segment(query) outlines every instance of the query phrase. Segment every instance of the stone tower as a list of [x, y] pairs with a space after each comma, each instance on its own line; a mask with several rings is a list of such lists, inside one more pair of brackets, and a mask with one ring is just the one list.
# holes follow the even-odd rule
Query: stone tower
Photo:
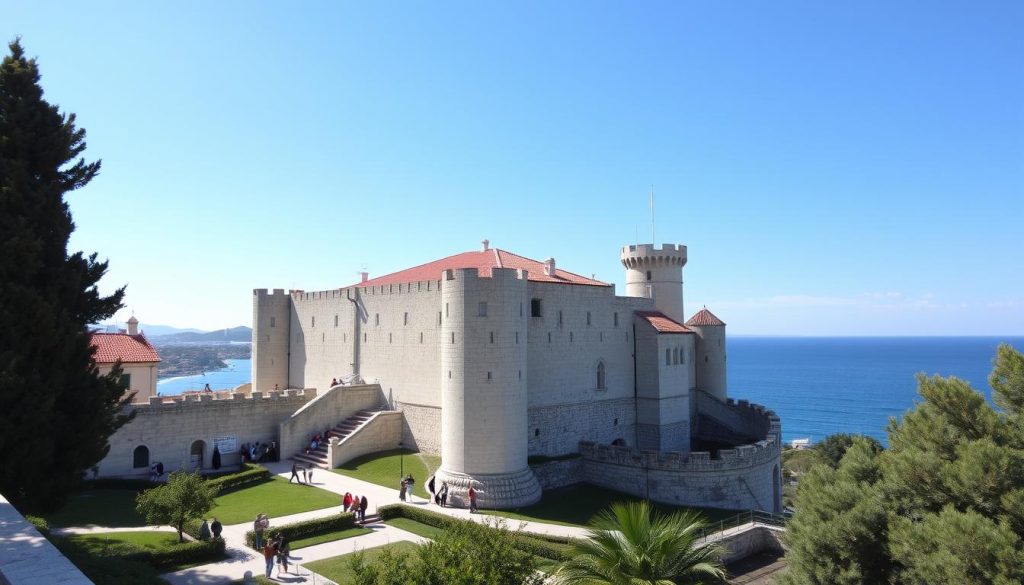
[[672, 319], [680, 323], [684, 320], [683, 305], [683, 289], [682, 270], [687, 261], [687, 248], [683, 245], [665, 244], [659, 249], [652, 244], [624, 246], [619, 257], [626, 270], [626, 296], [635, 297], [653, 298], [656, 309]]
[[437, 489], [443, 481], [449, 484], [450, 498], [466, 502], [466, 491], [473, 484], [481, 507], [510, 508], [532, 504], [541, 498], [541, 486], [528, 466], [527, 347], [527, 320], [530, 309], [526, 271], [494, 268], [490, 278], [480, 277], [476, 268], [446, 270], [442, 284], [441, 371], [442, 432], [441, 437], [442, 463], [436, 479]]
[[266, 289], [253, 289], [252, 362], [252, 391], [272, 391], [276, 384], [280, 390], [287, 389], [289, 380], [290, 322], [291, 309], [290, 298], [283, 289], [274, 289], [271, 293]]
[[727, 397], [726, 374], [726, 340], [725, 323], [704, 307], [684, 324], [697, 333], [698, 339], [695, 350], [695, 371], [697, 387], [707, 392], [721, 401], [725, 401]]

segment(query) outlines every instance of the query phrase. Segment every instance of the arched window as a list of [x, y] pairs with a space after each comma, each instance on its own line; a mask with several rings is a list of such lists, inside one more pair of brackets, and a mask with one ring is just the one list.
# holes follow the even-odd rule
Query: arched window
[[603, 362], [599, 362], [597, 366], [597, 389], [606, 389], [606, 375], [605, 366]]
[[133, 468], [149, 468], [149, 449], [145, 446], [137, 446], [133, 452]]

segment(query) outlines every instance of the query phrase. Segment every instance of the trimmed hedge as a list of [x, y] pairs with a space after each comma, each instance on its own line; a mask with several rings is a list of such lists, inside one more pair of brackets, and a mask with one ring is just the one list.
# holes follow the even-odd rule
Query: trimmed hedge
[[242, 471], [220, 476], [206, 481], [211, 485], [218, 487], [221, 493], [245, 485], [270, 479], [272, 475], [267, 468], [257, 465], [246, 463]]
[[49, 537], [50, 533], [50, 528], [47, 520], [41, 517], [29, 515], [25, 515], [25, 519], [30, 523], [45, 537]]
[[[561, 561], [567, 560], [570, 556], [567, 545], [571, 543], [571, 539], [567, 537], [520, 532], [514, 533], [515, 547], [525, 552], [552, 560]], [[419, 508], [401, 504], [392, 504], [379, 507], [377, 511], [381, 519], [404, 518], [442, 529], [446, 528], [456, 523], [469, 521], [454, 518]]]
[[[342, 512], [335, 515], [278, 526], [271, 526], [268, 531], [270, 535], [281, 534], [289, 541], [310, 537], [355, 527], [355, 515], [350, 512]], [[255, 532], [251, 530], [245, 534], [245, 542], [248, 547], [254, 548], [255, 540]]]
[[122, 556], [121, 558], [143, 562], [159, 570], [167, 569], [186, 564], [208, 561], [218, 560], [225, 555], [225, 543], [223, 539], [216, 539], [207, 541], [196, 541], [177, 544], [167, 548], [154, 550], [145, 550], [141, 549]]

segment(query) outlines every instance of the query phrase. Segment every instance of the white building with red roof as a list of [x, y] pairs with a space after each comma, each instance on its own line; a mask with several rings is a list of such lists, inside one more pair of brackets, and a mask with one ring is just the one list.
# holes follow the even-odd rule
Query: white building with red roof
[[[485, 240], [480, 250], [465, 252], [396, 272], [337, 289], [315, 292], [256, 289], [253, 298], [252, 390], [257, 392], [330, 386], [332, 379], [361, 379], [380, 386], [385, 411], [402, 413], [398, 435], [384, 441], [442, 455], [436, 483], [448, 482], [454, 500], [474, 485], [481, 507], [518, 507], [538, 501], [543, 489], [576, 482], [588, 482], [666, 502], [739, 509], [781, 510], [781, 427], [773, 412], [727, 397], [725, 324], [705, 308], [684, 323], [682, 270], [688, 259], [685, 245], [631, 245], [620, 249], [620, 260], [626, 271], [626, 296], [617, 296], [614, 285], [558, 268], [554, 259], [539, 261], [494, 248]], [[281, 449], [289, 449], [294, 423], [281, 436]], [[346, 445], [331, 443], [332, 464]]]
[[94, 359], [102, 375], [109, 373], [116, 362], [120, 362], [123, 371], [122, 378], [129, 392], [135, 392], [134, 403], [148, 403], [151, 396], [156, 396], [157, 366], [161, 360], [157, 351], [154, 347], [138, 329], [138, 321], [133, 315], [128, 321], [128, 330], [116, 333], [95, 332], [91, 333], [91, 344], [95, 348]]

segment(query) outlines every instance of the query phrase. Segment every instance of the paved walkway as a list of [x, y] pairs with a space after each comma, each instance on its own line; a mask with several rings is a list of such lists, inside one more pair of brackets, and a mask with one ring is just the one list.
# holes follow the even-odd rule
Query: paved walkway
[[[244, 536], [252, 527], [252, 523], [224, 526], [223, 535], [226, 541], [229, 559], [163, 575], [164, 579], [175, 585], [188, 585], [226, 583], [241, 579], [248, 570], [255, 575], [265, 574], [265, 563], [263, 555], [243, 545]], [[291, 573], [277, 579], [275, 570], [275, 580], [291, 583], [330, 583], [323, 576], [313, 573], [303, 566], [307, 563], [399, 541], [424, 542], [421, 537], [382, 523], [368, 525], [372, 533], [337, 541], [325, 543], [293, 551], [291, 557], [296, 564]], [[398, 489], [392, 489], [320, 469], [315, 469], [312, 486], [339, 494], [339, 506], [270, 519], [272, 533], [273, 527], [336, 514], [341, 511], [340, 500], [345, 492], [367, 497], [369, 510], [374, 515], [380, 506], [401, 503], [398, 497]], [[470, 514], [467, 509], [441, 508], [417, 497], [407, 504], [423, 507], [453, 517], [482, 522], [496, 517], [482, 514]], [[523, 522], [522, 530], [546, 534], [569, 536], [582, 536], [585, 528], [545, 524], [536, 522]], [[290, 477], [291, 461], [265, 464], [273, 473], [286, 479]], [[518, 528], [521, 522], [508, 519], [509, 527]], [[417, 478], [419, 482], [428, 478]]]

